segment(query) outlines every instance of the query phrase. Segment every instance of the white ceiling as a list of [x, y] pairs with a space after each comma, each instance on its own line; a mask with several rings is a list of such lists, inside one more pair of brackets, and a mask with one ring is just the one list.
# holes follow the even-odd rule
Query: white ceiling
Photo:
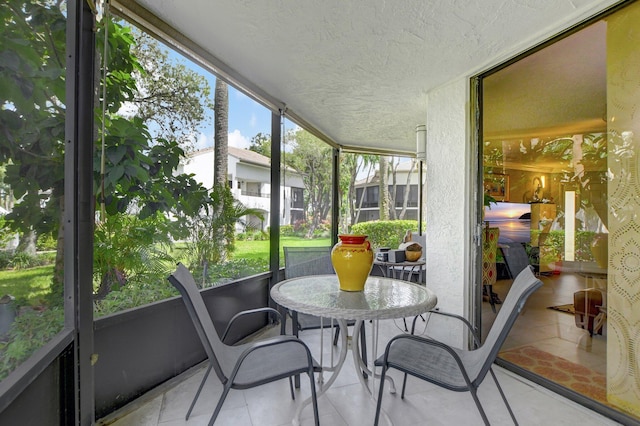
[[[350, 1], [338, 0], [271, 0], [112, 0], [112, 6], [135, 10], [139, 20], [146, 21], [147, 28], [167, 33], [166, 23], [200, 47], [207, 57], [213, 57], [221, 74], [246, 87], [272, 107], [284, 104], [293, 117], [312, 126], [327, 139], [343, 146], [371, 148], [415, 153], [415, 126], [426, 122], [428, 92], [448, 82], [482, 70], [543, 34], [574, 17], [582, 16], [603, 2], [594, 0], [406, 0], [399, 1], [369, 0]], [[153, 22], [157, 16], [163, 23]]]

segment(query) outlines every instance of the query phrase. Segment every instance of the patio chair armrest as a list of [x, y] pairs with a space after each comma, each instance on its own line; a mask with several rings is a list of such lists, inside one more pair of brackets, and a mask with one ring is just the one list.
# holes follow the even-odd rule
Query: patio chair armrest
[[252, 353], [258, 350], [261, 350], [273, 346], [285, 344], [296, 344], [301, 345], [304, 349], [306, 354], [308, 365], [311, 369], [315, 369], [316, 364], [307, 345], [301, 340], [295, 336], [287, 335], [281, 335], [271, 338], [262, 340], [254, 343], [244, 350], [240, 356], [239, 356], [230, 378], [235, 378], [245, 359]]
[[272, 308], [268, 307], [259, 308], [248, 310], [242, 311], [233, 316], [227, 325], [220, 340], [224, 342], [233, 324], [238, 318], [253, 314], [264, 313], [271, 313], [275, 315], [277, 320], [277, 323], [281, 322], [282, 318], [280, 312]]
[[451, 313], [440, 311], [435, 309], [428, 312], [430, 314], [436, 314], [456, 319], [460, 320], [467, 328], [471, 333], [474, 339], [474, 346], [475, 348], [479, 347], [480, 343], [479, 336], [477, 335], [477, 331], [473, 328], [472, 324], [465, 318], [459, 315]]

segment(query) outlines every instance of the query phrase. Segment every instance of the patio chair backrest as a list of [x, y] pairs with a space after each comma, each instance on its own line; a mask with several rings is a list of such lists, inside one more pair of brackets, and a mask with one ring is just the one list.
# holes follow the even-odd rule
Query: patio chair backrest
[[523, 270], [529, 266], [529, 259], [524, 247], [521, 243], [514, 242], [516, 243], [504, 243], [500, 244], [510, 276], [513, 280]]
[[531, 267], [525, 267], [518, 275], [512, 284], [509, 292], [501, 307], [489, 332], [486, 339], [480, 348], [473, 352], [475, 365], [468, 366], [469, 376], [472, 381], [477, 384], [481, 383], [492, 364], [496, 358], [499, 351], [529, 296], [542, 285], [542, 282], [534, 276]]
[[285, 279], [288, 279], [302, 276], [313, 275], [336, 274], [331, 262], [331, 253], [332, 247], [328, 246], [319, 246], [314, 247], [283, 247], [285, 262]]
[[220, 364], [216, 352], [222, 356], [225, 346], [220, 339], [205, 304], [201, 294], [191, 273], [183, 264], [178, 263], [176, 271], [171, 274], [168, 278], [169, 282], [179, 291], [185, 304], [187, 310], [192, 320], [212, 366], [220, 380], [225, 383], [227, 378]]

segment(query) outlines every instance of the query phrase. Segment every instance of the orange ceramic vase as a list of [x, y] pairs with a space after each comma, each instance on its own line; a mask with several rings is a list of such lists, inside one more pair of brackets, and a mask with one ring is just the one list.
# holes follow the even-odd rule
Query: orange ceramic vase
[[333, 248], [331, 252], [331, 260], [339, 281], [341, 290], [346, 291], [364, 291], [365, 282], [371, 270], [373, 263], [374, 255], [366, 235], [339, 235], [340, 240]]

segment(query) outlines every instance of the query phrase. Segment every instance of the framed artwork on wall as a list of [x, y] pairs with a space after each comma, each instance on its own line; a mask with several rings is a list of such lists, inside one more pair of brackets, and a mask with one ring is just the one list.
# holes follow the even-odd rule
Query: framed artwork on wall
[[486, 174], [484, 177], [484, 188], [485, 192], [494, 198], [498, 201], [509, 201], [509, 175], [503, 174]]

